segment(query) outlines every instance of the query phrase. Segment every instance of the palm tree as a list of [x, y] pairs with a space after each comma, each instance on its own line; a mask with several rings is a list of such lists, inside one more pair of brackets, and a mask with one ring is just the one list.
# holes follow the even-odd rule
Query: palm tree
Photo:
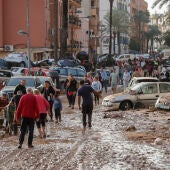
[[[128, 31], [129, 23], [129, 19], [126, 12], [121, 10], [115, 9], [113, 10], [112, 11], [112, 23], [111, 21], [112, 25], [111, 28], [112, 28], [111, 32], [111, 36], [113, 33], [114, 37], [114, 53], [115, 51], [115, 40], [117, 34], [118, 46], [118, 51], [119, 55], [121, 53], [120, 42], [120, 34], [123, 33], [127, 33]], [[105, 17], [105, 20], [106, 28], [108, 28], [109, 24], [110, 24], [110, 20], [109, 13], [107, 13]], [[111, 31], [107, 29], [107, 30], [106, 30], [107, 32]]]
[[137, 29], [137, 36], [140, 46], [140, 51], [143, 51], [143, 46], [142, 48], [143, 44], [142, 46], [144, 39], [143, 41], [143, 37], [142, 35], [144, 31], [144, 28], [145, 24], [149, 22], [149, 16], [150, 16], [148, 11], [138, 11], [136, 15], [134, 15], [133, 20], [135, 22], [134, 26], [135, 24], [135, 32]]
[[110, 4], [110, 8], [109, 19], [109, 33], [110, 31], [109, 37], [110, 41], [109, 42], [109, 58], [111, 62], [112, 47], [112, 12], [113, 4], [114, 0], [109, 0]]
[[169, 3], [170, 3], [170, 1], [168, 0], [155, 0], [152, 6], [152, 8], [153, 8], [159, 5], [160, 9], [161, 8]]
[[157, 25], [149, 25], [148, 32], [150, 39], [151, 42], [150, 51], [153, 51], [153, 43], [156, 38], [157, 40], [157, 38], [161, 33], [161, 32], [158, 27]]

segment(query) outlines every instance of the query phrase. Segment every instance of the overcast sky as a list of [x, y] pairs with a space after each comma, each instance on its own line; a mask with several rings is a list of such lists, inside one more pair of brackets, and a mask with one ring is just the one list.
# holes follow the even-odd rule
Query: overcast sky
[[158, 7], [157, 7], [153, 9], [152, 10], [152, 5], [154, 1], [155, 0], [145, 0], [148, 4], [148, 9], [152, 15], [153, 14], [156, 12], [157, 13], [163, 13], [166, 9], [166, 7], [162, 7], [161, 9]]

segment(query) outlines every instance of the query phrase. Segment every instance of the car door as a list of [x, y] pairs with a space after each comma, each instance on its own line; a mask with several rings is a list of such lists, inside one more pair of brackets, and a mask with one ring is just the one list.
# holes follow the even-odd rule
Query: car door
[[158, 85], [157, 83], [151, 83], [147, 84], [142, 84], [141, 89], [141, 91], [139, 95], [138, 93], [137, 100], [138, 101], [142, 103], [146, 106], [154, 105], [156, 101], [159, 96]]
[[160, 84], [159, 82], [159, 86], [160, 96], [167, 95], [169, 92], [170, 94], [170, 84], [169, 83], [165, 83], [161, 82]]

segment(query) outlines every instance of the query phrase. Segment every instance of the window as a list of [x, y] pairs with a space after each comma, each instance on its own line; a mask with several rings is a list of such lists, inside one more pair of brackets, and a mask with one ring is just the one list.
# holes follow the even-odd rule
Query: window
[[158, 93], [158, 91], [157, 84], [151, 84], [147, 85], [143, 85], [142, 90], [143, 94], [151, 94]]
[[168, 84], [161, 83], [159, 86], [160, 90], [160, 93], [163, 93], [170, 92], [170, 85]]
[[67, 77], [67, 72], [65, 68], [59, 68], [58, 70], [61, 72], [58, 74], [62, 75], [66, 75]]
[[85, 77], [86, 73], [86, 72], [80, 69], [78, 70], [77, 70], [79, 78], [80, 77]]
[[71, 74], [74, 76], [77, 76], [77, 72], [76, 69], [68, 69], [68, 75]]

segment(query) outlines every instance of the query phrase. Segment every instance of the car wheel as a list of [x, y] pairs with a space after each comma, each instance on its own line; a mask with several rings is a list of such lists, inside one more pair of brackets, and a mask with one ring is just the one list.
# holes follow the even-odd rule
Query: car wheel
[[120, 110], [128, 110], [132, 108], [132, 103], [129, 101], [123, 101], [120, 105]]
[[20, 65], [20, 67], [25, 67], [25, 63], [23, 62], [21, 62]]

